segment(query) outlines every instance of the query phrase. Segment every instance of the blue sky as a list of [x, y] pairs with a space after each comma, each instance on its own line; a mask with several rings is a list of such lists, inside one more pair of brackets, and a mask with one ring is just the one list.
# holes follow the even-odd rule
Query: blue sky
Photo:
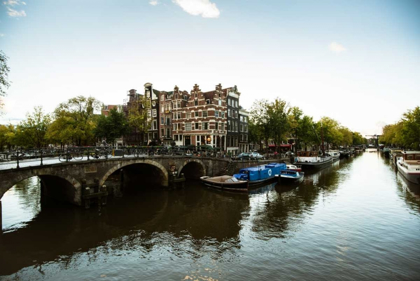
[[420, 105], [420, 0], [307, 1], [231, 0], [88, 0], [80, 1], [2, 0], [0, 8], [0, 48], [9, 58], [11, 86], [7, 92], [5, 113], [0, 118], [0, 123], [16, 123], [40, 104], [46, 112], [52, 112], [58, 104], [78, 95], [93, 96], [107, 104], [122, 104], [128, 90], [134, 88], [140, 90], [146, 82], [151, 82], [157, 90], [172, 90], [176, 84], [183, 90], [190, 91], [196, 82], [203, 91], [211, 91], [218, 82], [225, 87], [236, 85], [242, 93], [241, 104], [248, 110], [256, 99], [273, 100], [278, 97], [301, 109], [316, 120], [323, 116], [331, 117], [352, 130], [367, 134], [379, 134], [381, 126], [398, 121], [404, 112]]

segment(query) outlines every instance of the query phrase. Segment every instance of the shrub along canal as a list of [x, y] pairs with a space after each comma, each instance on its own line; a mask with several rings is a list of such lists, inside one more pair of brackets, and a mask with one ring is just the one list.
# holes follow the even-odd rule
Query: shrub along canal
[[332, 167], [305, 176], [304, 181], [296, 188], [272, 184], [252, 191], [248, 194], [227, 193], [205, 188], [198, 182], [187, 182], [185, 188], [173, 190], [135, 186], [121, 198], [110, 199], [106, 207], [87, 210], [69, 205], [40, 205], [40, 184], [36, 177], [22, 182], [6, 193], [2, 199], [2, 232], [0, 236], [0, 279], [5, 280], [269, 280], [418, 280], [420, 273], [420, 210], [419, 187], [408, 184], [379, 153], [365, 153], [359, 156], [334, 163]]

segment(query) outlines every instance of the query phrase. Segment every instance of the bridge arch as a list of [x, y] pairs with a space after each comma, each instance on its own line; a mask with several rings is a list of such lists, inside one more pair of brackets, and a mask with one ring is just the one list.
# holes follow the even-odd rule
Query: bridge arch
[[[185, 160], [179, 170], [180, 174], [182, 171], [185, 175], [185, 171], [182, 170], [188, 165], [192, 165], [191, 164], [195, 165], [199, 165], [198, 166], [202, 172], [202, 174], [199, 173], [197, 177], [198, 178], [201, 176], [205, 176], [206, 174], [206, 165], [199, 159], [189, 159]], [[188, 175], [185, 176], [188, 177]]]
[[41, 189], [43, 184], [45, 189], [46, 188], [45, 184], [47, 184], [49, 179], [54, 178], [63, 181], [67, 183], [67, 188], [71, 189], [71, 193], [72, 193], [71, 197], [66, 198], [66, 201], [77, 205], [81, 205], [81, 183], [73, 177], [69, 175], [64, 175], [59, 171], [54, 171], [36, 170], [29, 170], [29, 169], [6, 181], [6, 183], [0, 187], [0, 200], [6, 192], [18, 183], [22, 181], [36, 176], [41, 179]]
[[168, 182], [168, 172], [163, 165], [155, 161], [151, 160], [141, 159], [143, 160], [135, 160], [125, 161], [123, 165], [121, 162], [114, 166], [105, 173], [99, 181], [99, 185], [102, 186], [111, 174], [112, 174], [118, 170], [123, 168], [129, 166], [137, 164], [146, 164], [151, 165], [155, 167], [161, 171], [164, 177], [161, 182], [161, 185], [167, 187], [169, 183]]

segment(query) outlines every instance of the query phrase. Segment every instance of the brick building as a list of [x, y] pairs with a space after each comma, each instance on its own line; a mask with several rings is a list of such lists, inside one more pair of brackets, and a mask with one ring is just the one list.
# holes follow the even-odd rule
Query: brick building
[[234, 155], [244, 151], [249, 151], [248, 141], [248, 126], [247, 121], [248, 113], [239, 106], [240, 93], [236, 86], [223, 89], [221, 84], [216, 85], [214, 91], [202, 92], [196, 83], [190, 92], [180, 90], [176, 85], [172, 91], [161, 91], [154, 89], [152, 83], [145, 83], [144, 88], [144, 94], [139, 94], [133, 89], [128, 92], [129, 99], [124, 107], [127, 114], [129, 107], [139, 100], [147, 100], [150, 104], [149, 108], [140, 103], [138, 110], [148, 110], [148, 122], [150, 122], [150, 128], [146, 134], [133, 133], [125, 139], [126, 144], [141, 144], [145, 145], [155, 142], [168, 146], [174, 144], [180, 146], [192, 145], [197, 146], [208, 145], [229, 152]]

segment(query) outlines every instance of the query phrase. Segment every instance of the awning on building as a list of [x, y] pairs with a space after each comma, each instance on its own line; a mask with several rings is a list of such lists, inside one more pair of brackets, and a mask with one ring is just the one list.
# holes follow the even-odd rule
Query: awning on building
[[[281, 144], [276, 147], [286, 148], [290, 148], [293, 146], [290, 144]], [[274, 148], [277, 146], [273, 144], [271, 144], [270, 146], [269, 144], [269, 148]]]

